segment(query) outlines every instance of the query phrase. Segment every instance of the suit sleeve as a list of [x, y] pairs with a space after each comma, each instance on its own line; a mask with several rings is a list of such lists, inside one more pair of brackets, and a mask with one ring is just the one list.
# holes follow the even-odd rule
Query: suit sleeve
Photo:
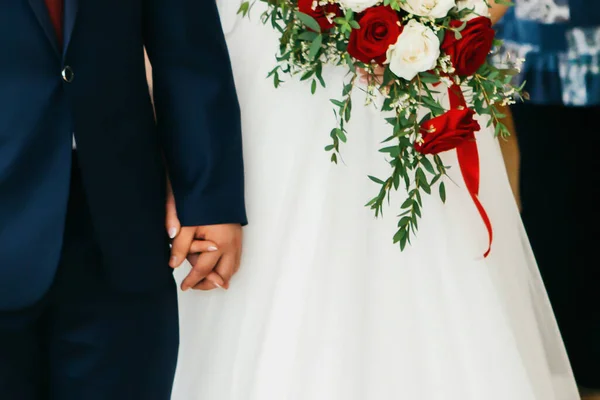
[[153, 69], [154, 97], [158, 127], [163, 143], [166, 160], [177, 204], [178, 215], [183, 226], [208, 225], [226, 223], [247, 224], [244, 201], [244, 182], [240, 111], [234, 84], [229, 56], [220, 22], [215, 0], [144, 0], [143, 14], [144, 22], [144, 40]]

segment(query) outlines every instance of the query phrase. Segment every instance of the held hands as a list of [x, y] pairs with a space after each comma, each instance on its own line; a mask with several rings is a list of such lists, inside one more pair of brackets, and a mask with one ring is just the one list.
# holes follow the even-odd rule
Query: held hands
[[174, 196], [169, 183], [166, 210], [166, 227], [172, 242], [172, 248], [170, 264], [171, 268], [178, 268], [187, 259], [193, 267], [180, 286], [183, 291], [190, 289], [201, 290], [211, 290], [217, 288], [228, 289], [232, 276], [239, 270], [242, 245], [242, 229], [240, 224], [228, 224], [190, 227], [182, 227], [177, 216]]

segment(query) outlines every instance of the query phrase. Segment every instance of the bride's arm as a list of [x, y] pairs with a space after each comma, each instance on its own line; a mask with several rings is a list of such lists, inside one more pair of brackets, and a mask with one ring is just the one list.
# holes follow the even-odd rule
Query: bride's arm
[[[491, 4], [490, 12], [490, 16], [493, 24], [497, 23], [504, 15], [508, 10], [511, 7], [508, 5], [499, 3], [500, 0], [490, 0], [490, 6]], [[508, 0], [504, 0], [501, 2], [506, 3], [507, 1]]]
[[152, 97], [153, 88], [152, 79], [152, 68], [146, 52], [145, 50], [145, 60], [146, 74], [149, 91]]
[[511, 110], [509, 106], [499, 106], [498, 108], [500, 113], [506, 115], [502, 122], [506, 125], [510, 133], [510, 136], [506, 138], [499, 138], [501, 148], [508, 176], [512, 191], [519, 208], [521, 210], [520, 185], [520, 151], [518, 143], [517, 134]]
[[242, 149], [240, 112], [234, 85], [229, 57], [216, 6], [215, 0], [143, 0], [144, 38], [152, 68], [153, 94], [158, 128], [162, 138], [163, 149], [177, 202], [178, 215], [183, 226], [196, 226], [246, 222], [244, 202]]
[[[521, 210], [520, 187], [520, 152], [516, 135], [516, 131], [510, 107], [500, 107], [499, 111], [506, 116], [503, 121], [510, 131], [510, 136], [505, 139], [499, 138], [503, 156], [505, 163], [511, 187], [516, 201]], [[497, 23], [503, 17], [510, 7], [510, 6], [498, 3], [494, 0], [491, 0], [490, 16], [493, 24]]]

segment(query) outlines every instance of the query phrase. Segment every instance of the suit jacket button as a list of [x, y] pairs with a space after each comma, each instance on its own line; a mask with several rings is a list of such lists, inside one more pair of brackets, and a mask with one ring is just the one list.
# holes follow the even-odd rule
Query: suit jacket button
[[69, 66], [65, 66], [63, 70], [62, 71], [62, 77], [65, 82], [69, 83], [73, 82], [74, 78], [74, 74], [73, 69]]

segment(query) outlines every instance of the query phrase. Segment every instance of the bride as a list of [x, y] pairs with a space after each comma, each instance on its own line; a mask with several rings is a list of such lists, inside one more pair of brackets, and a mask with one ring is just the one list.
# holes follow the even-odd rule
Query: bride
[[376, 150], [390, 131], [372, 107], [355, 107], [341, 165], [332, 165], [324, 150], [334, 118], [328, 99], [337, 97], [343, 75], [335, 68], [325, 71], [328, 87], [311, 96], [306, 84], [291, 79], [277, 90], [266, 77], [274, 62], [278, 34], [258, 22], [263, 2], [256, 5], [251, 20], [236, 16], [241, 0], [222, 0], [220, 4], [243, 114], [249, 225], [245, 232], [245, 252], [241, 269], [228, 290], [181, 293], [181, 353], [172, 400], [572, 400], [579, 399], [568, 361], [509, 186], [497, 141], [487, 129], [477, 134], [481, 160], [481, 198], [491, 218], [496, 238], [489, 258], [480, 257], [487, 245], [487, 233], [461, 179], [454, 151], [442, 155], [454, 183], [447, 182], [448, 200], [444, 205], [435, 195], [423, 200], [425, 211], [417, 239], [403, 252], [391, 242], [396, 226], [395, 210], [402, 197], [393, 198], [385, 216], [377, 220], [364, 205], [378, 188], [366, 176], [382, 174], [390, 167]]

